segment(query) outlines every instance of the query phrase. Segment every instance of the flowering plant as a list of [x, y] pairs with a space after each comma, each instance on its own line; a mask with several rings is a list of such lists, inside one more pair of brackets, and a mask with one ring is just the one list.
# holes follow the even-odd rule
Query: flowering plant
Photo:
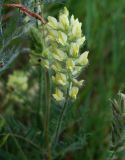
[[[48, 22], [45, 27], [45, 33], [44, 31], [45, 41], [45, 45], [42, 52], [38, 55], [38, 58], [41, 58], [41, 63], [42, 67], [47, 69], [47, 70], [51, 71], [51, 77], [50, 77], [55, 87], [55, 91], [53, 94], [54, 99], [57, 101], [64, 101], [66, 97], [66, 92], [72, 100], [75, 100], [77, 96], [79, 89], [82, 85], [84, 81], [85, 80], [82, 80], [78, 81], [77, 78], [82, 70], [84, 68], [85, 68], [88, 63], [88, 51], [84, 52], [85, 53], [80, 54], [80, 49], [83, 44], [84, 44], [85, 40], [85, 36], [82, 35], [82, 31], [81, 28], [82, 24], [77, 20], [79, 19], [75, 19], [73, 15], [69, 18], [69, 13], [66, 7], [65, 7], [63, 11], [61, 11], [59, 17], [59, 22], [56, 18], [49, 16], [48, 18]], [[34, 62], [34, 57], [36, 60], [36, 53], [35, 55], [33, 51], [32, 60], [30, 61]]]
[[[29, 89], [29, 80], [32, 76], [24, 72], [18, 71], [13, 72], [8, 78], [7, 88], [10, 92], [8, 95], [8, 99], [7, 103], [9, 103], [11, 100], [16, 102], [16, 104], [26, 105], [30, 107], [32, 106], [32, 95], [36, 98], [38, 98], [38, 102], [35, 109], [36, 121], [40, 129], [40, 140], [42, 136], [43, 143], [41, 144], [44, 149], [43, 154], [44, 159], [51, 160], [55, 149], [59, 143], [59, 138], [62, 128], [62, 123], [67, 110], [70, 104], [69, 101], [72, 103], [77, 99], [80, 87], [84, 84], [84, 80], [78, 80], [78, 78], [83, 69], [88, 65], [88, 51], [86, 51], [81, 54], [81, 48], [85, 42], [85, 36], [83, 36], [81, 26], [82, 28], [82, 23], [80, 23], [78, 19], [74, 18], [74, 15], [70, 16], [68, 10], [65, 6], [64, 9], [60, 11], [58, 19], [52, 16], [48, 16], [47, 21], [39, 14], [31, 11], [23, 5], [19, 4], [6, 4], [5, 7], [12, 7], [20, 9], [24, 13], [28, 16], [31, 16], [37, 19], [35, 25], [30, 26], [30, 30], [28, 34], [30, 38], [31, 45], [28, 49], [30, 52], [30, 66], [36, 70], [38, 69], [39, 81], [38, 85], [35, 85], [35, 89]], [[59, 115], [57, 115], [58, 120], [57, 120], [54, 128], [51, 132], [50, 124], [51, 126], [51, 116], [54, 111], [57, 105], [59, 109]], [[28, 89], [28, 96], [23, 96], [23, 98], [19, 98], [27, 91]], [[35, 92], [36, 96], [31, 92]], [[23, 155], [23, 159], [25, 159], [25, 155]], [[52, 105], [54, 107], [51, 109]]]
[[[68, 101], [74, 101], [77, 97], [78, 92], [80, 87], [84, 84], [84, 80], [79, 80], [77, 79], [82, 70], [88, 65], [88, 51], [83, 52], [85, 53], [80, 54], [80, 50], [85, 41], [85, 36], [83, 36], [81, 26], [82, 28], [82, 25], [77, 18], [76, 20], [73, 15], [70, 18], [69, 13], [69, 12], [65, 6], [64, 9], [60, 12], [59, 16], [59, 20], [58, 20], [54, 17], [49, 16], [48, 18], [48, 22], [44, 26], [40, 26], [38, 30], [35, 28], [31, 28], [32, 35], [36, 35], [34, 36], [38, 38], [34, 38], [38, 40], [38, 44], [41, 42], [42, 43], [41, 47], [37, 47], [41, 45], [38, 45], [36, 45], [35, 49], [32, 50], [31, 60], [31, 64], [39, 64], [41, 68], [45, 71], [45, 76], [46, 76], [44, 85], [48, 86], [46, 87], [45, 87], [47, 91], [45, 96], [47, 99], [46, 109], [48, 118], [46, 119], [47, 127], [49, 124], [48, 125], [49, 118], [51, 105], [51, 101], [52, 97], [54, 98], [57, 103], [63, 105], [62, 110], [60, 113], [59, 119], [58, 120], [54, 138], [55, 142], [55, 145], [58, 140], [61, 129], [61, 125], [67, 108], [68, 106]], [[49, 134], [48, 133], [49, 128], [45, 128], [45, 132], [46, 131], [45, 135]], [[47, 137], [46, 143], [47, 142], [49, 147], [48, 139]]]

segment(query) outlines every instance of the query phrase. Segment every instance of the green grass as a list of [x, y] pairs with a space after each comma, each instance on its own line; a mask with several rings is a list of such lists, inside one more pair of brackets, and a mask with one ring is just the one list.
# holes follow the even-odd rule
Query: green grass
[[[78, 100], [72, 106], [65, 118], [64, 127], [71, 126], [75, 119], [83, 118], [81, 123], [76, 124], [72, 127], [66, 128], [63, 133], [67, 144], [71, 144], [73, 140], [80, 140], [83, 145], [78, 144], [74, 144], [69, 151], [64, 154], [65, 159], [82, 160], [104, 160], [106, 159], [109, 147], [109, 138], [111, 122], [111, 105], [109, 100], [117, 94], [119, 90], [125, 91], [125, 66], [124, 68], [125, 58], [125, 0], [118, 1], [112, 0], [93, 0], [95, 1], [87, 0], [68, 0], [66, 4], [46, 4], [44, 9], [45, 13], [45, 16], [50, 15], [57, 16], [60, 9], [65, 5], [67, 6], [71, 13], [78, 17], [83, 24], [83, 32], [86, 36], [86, 43], [82, 50], [87, 49], [90, 51], [89, 58], [90, 61], [88, 66], [84, 72], [79, 76], [85, 79], [85, 86], [81, 89]], [[4, 160], [16, 160], [15, 154], [17, 154], [19, 160], [23, 160], [26, 155], [27, 159], [34, 159], [38, 160], [41, 159], [41, 151], [38, 150], [39, 146], [43, 147], [41, 143], [43, 139], [40, 137], [39, 133], [42, 129], [41, 119], [39, 119], [39, 126], [36, 126], [36, 122], [34, 118], [37, 102], [32, 103], [32, 99], [28, 98], [31, 100], [31, 106], [24, 103], [22, 108], [18, 110], [17, 104], [10, 103], [4, 106], [4, 97], [8, 92], [6, 88], [6, 84], [8, 76], [14, 69], [25, 70], [31, 73], [30, 78], [29, 86], [38, 82], [38, 72], [35, 70], [30, 70], [29, 65], [24, 65], [24, 59], [28, 63], [26, 54], [21, 54], [9, 69], [5, 71], [0, 78], [0, 81], [4, 90], [0, 88], [0, 99], [1, 101], [0, 108], [1, 117], [5, 117], [0, 119], [0, 133], [14, 133], [22, 136], [24, 140], [16, 138], [16, 142], [12, 135], [6, 138], [0, 150], [0, 159]], [[6, 33], [5, 38], [16, 28], [16, 17], [13, 25], [13, 18], [11, 18], [7, 21], [8, 29]], [[62, 144], [59, 149], [64, 149], [66, 144]], [[58, 113], [57, 109], [53, 107], [53, 112]], [[33, 144], [30, 148], [30, 140], [33, 140]], [[19, 15], [18, 11], [15, 11], [17, 18]], [[22, 39], [29, 45], [26, 38]], [[50, 126], [51, 132], [55, 129]], [[19, 42], [15, 41], [10, 46]], [[36, 99], [40, 98], [36, 95], [34, 95]], [[57, 115], [53, 115], [56, 121]], [[58, 148], [54, 154], [58, 153]], [[57, 160], [61, 160], [60, 156]], [[2, 47], [2, 43], [0, 40], [1, 45]], [[52, 125], [54, 125], [54, 121]]]

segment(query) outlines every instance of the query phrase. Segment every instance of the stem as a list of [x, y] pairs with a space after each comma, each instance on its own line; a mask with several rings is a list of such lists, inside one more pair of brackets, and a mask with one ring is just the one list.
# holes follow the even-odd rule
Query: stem
[[38, 127], [39, 126], [40, 118], [40, 113], [42, 118], [43, 118], [43, 113], [41, 109], [43, 104], [42, 105], [43, 95], [43, 78], [42, 69], [40, 65], [39, 68], [39, 95], [38, 99], [39, 97], [38, 104], [36, 118]]
[[[42, 69], [40, 65], [39, 68], [39, 100], [38, 98], [39, 105], [38, 103], [36, 118], [37, 124], [39, 127], [40, 117], [40, 113], [42, 106], [43, 91], [43, 82]], [[35, 0], [34, 12], [38, 13], [37, 12], [37, 10], [36, 3], [37, 5], [37, 0]], [[36, 27], [38, 28], [39, 27], [37, 19], [36, 20]], [[43, 114], [42, 112], [42, 116], [43, 118]]]
[[39, 68], [39, 104], [37, 110], [38, 108], [37, 112], [38, 114], [42, 105], [42, 100], [41, 102], [42, 94], [42, 69], [40, 65]]
[[[42, 22], [42, 24], [46, 25], [45, 24], [47, 23], [45, 19], [41, 16], [38, 14], [31, 11], [26, 7], [21, 4], [3, 4], [2, 6], [7, 7], [11, 7], [20, 9], [22, 12], [28, 16], [34, 17]], [[1, 3], [0, 5], [1, 6]]]
[[65, 102], [60, 115], [57, 126], [55, 137], [55, 146], [58, 140], [61, 128], [64, 115], [65, 115], [65, 112], [67, 108], [68, 100], [68, 88], [67, 90]]
[[49, 136], [49, 121], [50, 115], [51, 101], [51, 96], [50, 81], [50, 76], [48, 72], [46, 70], [45, 76], [46, 80], [45, 78], [46, 85], [44, 86], [46, 86], [45, 91], [46, 105], [46, 111], [45, 120], [46, 118], [45, 123], [45, 140], [48, 153], [47, 158], [49, 160], [51, 160], [51, 153], [50, 149]]

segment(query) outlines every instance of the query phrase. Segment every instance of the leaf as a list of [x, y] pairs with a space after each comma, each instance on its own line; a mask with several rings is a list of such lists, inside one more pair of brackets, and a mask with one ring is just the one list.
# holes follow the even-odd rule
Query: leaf
[[0, 148], [1, 146], [2, 148], [3, 144], [4, 146], [7, 141], [10, 135], [11, 134], [6, 134], [2, 139], [0, 142]]
[[5, 121], [3, 117], [1, 115], [0, 118], [0, 129], [4, 127], [6, 122]]

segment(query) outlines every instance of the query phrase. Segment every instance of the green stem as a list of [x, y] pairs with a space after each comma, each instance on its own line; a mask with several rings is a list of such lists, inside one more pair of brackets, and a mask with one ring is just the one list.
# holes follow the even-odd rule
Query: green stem
[[43, 113], [41, 109], [42, 109], [42, 104], [43, 106], [42, 102], [43, 98], [43, 78], [42, 69], [40, 65], [39, 68], [39, 95], [38, 99], [39, 97], [38, 104], [36, 118], [38, 127], [39, 126], [40, 120], [40, 115], [43, 119]]
[[[41, 66], [39, 66], [39, 94], [38, 103], [39, 103], [37, 108], [37, 112], [36, 116], [37, 126], [39, 126], [39, 123], [41, 127], [41, 123], [40, 122], [42, 117], [42, 122], [43, 124], [42, 124], [44, 127], [43, 117], [43, 102], [42, 104], [43, 98], [43, 89], [44, 91], [43, 86], [44, 81], [43, 78], [43, 71]], [[37, 2], [38, 2], [40, 1], [36, 0], [35, 1], [34, 11], [37, 12], [37, 6], [36, 8], [37, 4], [36, 6]], [[37, 19], [36, 22], [36, 27], [39, 28], [39, 25]]]
[[65, 102], [60, 115], [57, 126], [55, 137], [55, 146], [58, 140], [61, 128], [63, 119], [64, 116], [67, 108], [68, 100], [68, 90], [67, 88], [67, 92], [66, 95], [67, 93], [66, 97]]
[[[51, 160], [51, 152], [49, 138], [49, 120], [50, 116], [51, 100], [51, 89], [50, 76], [49, 72], [45, 70], [44, 73], [45, 71], [45, 82], [44, 80], [45, 84], [45, 89], [44, 87], [45, 91], [45, 114], [43, 120], [44, 118], [44, 128], [45, 144], [45, 148], [47, 149], [47, 153], [46, 157], [47, 155], [47, 160]], [[43, 46], [46, 47], [47, 47], [45, 41], [45, 36], [44, 25], [43, 28]], [[43, 6], [40, 2], [41, 6], [40, 4], [41, 7], [42, 13], [44, 8]], [[38, 1], [36, 0], [35, 0], [36, 2]]]
[[50, 80], [50, 76], [48, 72], [46, 70], [45, 77], [46, 78], [45, 81], [46, 83], [45, 88], [46, 86], [45, 91], [46, 104], [46, 108], [45, 121], [45, 141], [48, 153], [47, 158], [49, 159], [47, 160], [51, 160], [51, 153], [50, 149], [49, 136], [49, 121], [50, 115], [51, 101], [51, 95]]
[[42, 101], [43, 91], [43, 87], [42, 82], [43, 82], [42, 69], [40, 65], [39, 68], [39, 104], [37, 112], [39, 113], [40, 110], [42, 106]]

